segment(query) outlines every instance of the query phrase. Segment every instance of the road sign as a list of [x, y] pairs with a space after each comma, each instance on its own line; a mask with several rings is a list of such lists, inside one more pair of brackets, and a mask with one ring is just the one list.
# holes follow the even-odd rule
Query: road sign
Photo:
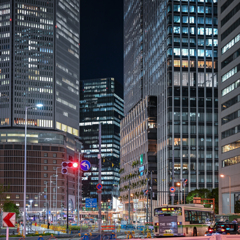
[[97, 198], [86, 198], [85, 203], [85, 207], [92, 208], [96, 208], [97, 206]]
[[102, 189], [102, 184], [97, 184], [96, 187], [99, 191], [100, 190]]
[[173, 187], [170, 187], [170, 192], [174, 193], [176, 191], [175, 187], [171, 186]]
[[3, 227], [15, 227], [16, 221], [16, 213], [8, 212], [3, 212], [3, 219], [2, 224], [3, 222]]
[[85, 160], [81, 161], [81, 162], [80, 166], [82, 171], [87, 171], [91, 168], [91, 164], [88, 160]]
[[102, 193], [102, 190], [97, 190], [97, 193]]
[[174, 197], [175, 195], [175, 193], [171, 193], [170, 196]]

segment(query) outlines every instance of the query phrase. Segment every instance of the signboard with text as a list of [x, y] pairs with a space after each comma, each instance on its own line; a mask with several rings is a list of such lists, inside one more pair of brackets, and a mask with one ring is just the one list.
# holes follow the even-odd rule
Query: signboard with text
[[168, 236], [173, 235], [178, 233], [177, 216], [159, 216], [159, 234], [164, 236], [165, 235], [167, 236], [168, 233]]
[[90, 208], [96, 208], [97, 206], [97, 198], [86, 198], [85, 203], [85, 207]]

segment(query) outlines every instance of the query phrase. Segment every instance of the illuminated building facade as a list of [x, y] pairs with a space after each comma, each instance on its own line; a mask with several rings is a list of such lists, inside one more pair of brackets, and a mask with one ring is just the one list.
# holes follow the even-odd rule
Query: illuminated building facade
[[219, 25], [219, 51], [218, 53], [219, 85], [219, 164], [220, 179], [219, 180], [219, 214], [227, 214], [235, 212], [235, 203], [240, 200], [240, 186], [239, 182], [240, 162], [240, 80], [239, 76], [240, 66], [239, 62], [240, 50], [240, 20], [239, 16], [240, 10], [240, 3], [236, 0], [231, 1], [229, 0], [220, 0], [218, 3]]
[[[43, 135], [49, 140], [48, 145], [64, 147], [64, 159], [73, 159], [77, 150], [75, 140], [79, 135], [79, 86], [80, 64], [79, 56], [80, 14], [80, 0], [74, 0], [66, 1], [60, 0], [56, 1], [50, 0], [34, 1], [36, 0], [0, 0], [0, 7], [0, 113], [1, 149], [10, 149], [13, 157], [16, 153], [15, 149], [21, 149], [24, 144], [24, 128], [25, 122], [27, 122], [28, 132], [34, 132], [37, 137], [28, 136], [28, 147], [33, 150], [39, 148], [34, 146], [40, 146], [39, 150], [43, 150], [42, 145], [38, 138]], [[20, 158], [17, 156], [3, 162], [3, 169], [8, 169], [12, 174], [6, 171], [2, 172], [0, 182], [7, 186], [13, 181], [14, 163], [15, 160], [20, 163], [23, 169], [24, 158], [21, 152]], [[36, 162], [39, 168], [35, 171], [45, 171], [45, 168], [41, 168], [41, 162]], [[25, 119], [25, 106], [29, 106], [27, 119]], [[61, 133], [63, 140], [61, 143], [56, 142]], [[19, 191], [22, 189], [23, 179], [19, 183]], [[39, 109], [35, 106], [40, 103], [44, 105]], [[35, 191], [34, 188], [27, 188], [27, 191]], [[56, 166], [61, 166], [61, 161], [58, 161]], [[44, 188], [44, 184], [41, 183], [40, 188]], [[47, 178], [49, 184], [50, 173]], [[42, 175], [36, 174], [40, 179]], [[31, 182], [29, 177], [27, 184]], [[19, 202], [21, 208], [23, 202]], [[23, 171], [20, 176], [23, 178]], [[5, 157], [4, 154], [0, 157]]]
[[90, 161], [92, 166], [91, 171], [83, 173], [82, 184], [83, 182], [83, 198], [89, 197], [93, 198], [97, 197], [96, 185], [98, 184], [98, 169], [99, 137], [99, 124], [102, 123], [101, 140], [102, 174], [101, 178], [103, 186], [102, 195], [102, 200], [105, 202], [112, 199], [113, 196], [119, 196], [119, 191], [118, 187], [120, 178], [119, 173], [120, 151], [120, 122], [124, 115], [123, 110], [124, 103], [122, 98], [123, 92], [123, 86], [113, 78], [102, 78], [104, 79], [81, 80], [80, 85], [80, 122], [79, 126], [81, 140], [84, 146], [82, 152], [84, 154], [84, 158]]
[[10, 127], [22, 127], [25, 123], [24, 117], [25, 111], [25, 106], [34, 106], [40, 102], [45, 106], [39, 110], [36, 108], [29, 109], [28, 114], [28, 126], [32, 128], [51, 129], [51, 130], [58, 129], [71, 134], [78, 136], [78, 123], [79, 116], [78, 112], [79, 92], [79, 33], [80, 29], [79, 16], [79, 1], [73, 0], [68, 2], [64, 1], [53, 1], [49, 0], [37, 1], [30, 0], [28, 1], [11, 1], [3, 0], [0, 4], [1, 42], [0, 97], [0, 104], [1, 128]]
[[[135, 221], [144, 220], [146, 219], [146, 210], [148, 206], [149, 217], [150, 215], [150, 209], [151, 205], [149, 200], [147, 204], [147, 195], [143, 193], [149, 188], [149, 199], [151, 192], [155, 193], [152, 200], [156, 200], [157, 194], [156, 195], [157, 187], [157, 96], [146, 96], [143, 100], [138, 103], [124, 118], [121, 122], [121, 128], [120, 132], [121, 138], [121, 151], [120, 174], [121, 179], [120, 186], [120, 196], [121, 200], [124, 204], [124, 217], [128, 215], [129, 193], [129, 183], [130, 185], [130, 199], [131, 219]], [[156, 206], [156, 201], [153, 201], [153, 207]], [[134, 202], [137, 198], [138, 202]]]
[[[166, 0], [148, 1], [124, 0], [124, 85], [125, 115], [132, 111], [134, 107], [147, 96], [157, 96], [157, 146], [158, 176], [157, 174], [159, 204], [166, 204], [170, 201], [169, 188], [172, 184], [171, 173], [174, 167], [175, 182], [188, 178], [188, 183], [185, 189], [186, 193], [197, 188], [206, 188], [210, 189], [218, 187], [218, 105], [217, 72], [218, 25], [217, 14], [217, 0], [202, 1], [204, 0], [174, 1]], [[182, 193], [179, 197], [183, 200]], [[180, 188], [176, 192], [184, 190]], [[177, 193], [174, 199], [177, 200]]]

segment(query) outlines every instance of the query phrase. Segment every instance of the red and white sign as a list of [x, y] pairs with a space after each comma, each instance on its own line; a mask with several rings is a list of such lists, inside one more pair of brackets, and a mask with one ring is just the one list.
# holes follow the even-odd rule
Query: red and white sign
[[3, 212], [3, 222], [2, 220], [3, 224], [3, 227], [15, 227], [16, 221], [16, 213], [8, 212]]
[[174, 193], [176, 191], [175, 187], [171, 186], [173, 187], [170, 187], [170, 192]]

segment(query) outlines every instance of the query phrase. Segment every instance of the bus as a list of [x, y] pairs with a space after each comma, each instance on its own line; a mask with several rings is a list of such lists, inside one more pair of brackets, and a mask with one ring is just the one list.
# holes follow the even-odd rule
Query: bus
[[214, 223], [213, 220], [214, 215], [211, 208], [205, 208], [204, 205], [196, 204], [187, 204], [179, 205], [167, 205], [159, 207], [154, 209], [154, 237], [171, 236], [176, 236], [174, 237], [181, 236], [203, 236], [208, 231], [208, 227]]

